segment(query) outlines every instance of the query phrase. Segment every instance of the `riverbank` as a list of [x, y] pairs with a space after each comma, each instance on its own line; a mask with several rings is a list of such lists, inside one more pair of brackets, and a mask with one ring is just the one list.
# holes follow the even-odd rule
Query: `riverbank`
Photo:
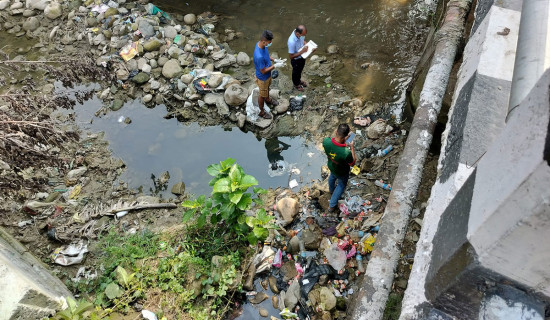
[[[210, 13], [171, 16], [153, 5], [145, 3], [127, 3], [123, 0], [106, 4], [67, 2], [61, 4], [38, 1], [19, 2], [3, 0], [0, 4], [4, 30], [14, 44], [23, 39], [26, 46], [5, 50], [3, 85], [8, 90], [1, 93], [3, 147], [2, 164], [2, 224], [35, 255], [56, 268], [56, 273], [69, 284], [74, 294], [98, 300], [98, 291], [90, 292], [88, 285], [100, 285], [94, 280], [106, 271], [100, 267], [106, 251], [97, 240], [112, 230], [120, 240], [144, 236], [150, 231], [161, 232], [181, 221], [181, 209], [173, 209], [186, 198], [185, 181], [170, 181], [170, 176], [162, 175], [155, 179], [159, 186], [171, 189], [175, 197], [162, 200], [114, 183], [124, 168], [124, 161], [113, 158], [101, 134], [81, 134], [70, 113], [57, 113], [56, 108], [68, 108], [95, 93], [104, 103], [96, 113], [97, 117], [121, 109], [127, 101], [139, 100], [149, 107], [161, 104], [167, 105], [168, 116], [203, 125], [236, 126], [265, 138], [308, 134], [319, 141], [340, 122], [352, 123], [355, 116], [375, 114], [380, 109], [349, 96], [341, 85], [331, 85], [323, 80], [341, 63], [335, 55], [321, 53], [311, 58], [305, 73], [315, 81], [325, 83], [306, 90], [307, 97], [300, 110], [288, 110], [294, 94], [289, 79], [284, 73], [274, 81], [272, 95], [280, 101], [274, 121], [257, 120], [246, 109], [246, 102], [253, 88], [253, 71], [247, 53], [234, 53], [226, 42], [240, 35], [237, 30], [216, 31], [218, 17]], [[326, 220], [328, 190], [325, 181], [307, 188], [271, 190], [263, 206], [277, 220], [288, 222], [284, 237], [271, 248], [283, 250], [283, 243], [297, 240], [291, 231], [302, 228], [307, 214], [312, 214], [322, 229], [336, 228], [341, 218], [347, 220], [363, 211], [365, 221], [370, 221], [368, 226], [358, 225], [338, 235], [344, 237], [353, 231], [372, 231], [384, 210], [384, 198], [388, 193], [374, 184], [376, 180], [392, 181], [407, 129], [381, 121], [377, 128], [355, 125], [361, 173], [352, 179], [343, 203], [346, 208], [357, 201], [374, 203], [373, 207], [349, 210], [347, 215]], [[311, 305], [313, 312], [325, 317], [344, 318], [346, 301], [353, 296], [348, 289], [339, 309]], [[166, 302], [153, 303], [146, 294], [130, 301], [120, 312], [136, 313], [145, 306], [152, 308]], [[83, 242], [89, 252], [76, 260], [67, 259], [56, 249]], [[178, 256], [178, 238], [164, 242], [174, 250], [152, 251], [156, 260]], [[68, 89], [81, 81], [92, 81], [99, 85], [95, 91], [78, 93]], [[295, 210], [288, 216], [279, 209], [273, 211], [273, 205], [285, 198], [293, 199]], [[347, 267], [351, 289], [357, 267], [351, 253]], [[386, 149], [391, 145], [394, 149], [387, 155], [377, 156], [378, 151]], [[109, 297], [100, 304], [105, 307], [112, 306], [114, 300]], [[250, 248], [243, 250], [241, 259], [251, 256]], [[318, 258], [322, 257], [325, 248], [317, 244]], [[68, 267], [59, 267], [68, 261], [77, 262]], [[197, 292], [209, 289], [203, 282]], [[24, 95], [28, 100], [17, 99], [12, 95]], [[387, 114], [380, 113], [376, 116], [391, 120]], [[352, 243], [339, 249], [351, 251]], [[131, 126], [131, 118], [123, 118], [123, 122]], [[27, 59], [44, 61], [37, 63], [26, 63]], [[246, 272], [248, 268], [240, 268], [234, 272]], [[187, 285], [197, 285], [196, 281], [186, 281]], [[338, 239], [322, 238], [336, 243]], [[209, 284], [218, 289], [219, 284]]]

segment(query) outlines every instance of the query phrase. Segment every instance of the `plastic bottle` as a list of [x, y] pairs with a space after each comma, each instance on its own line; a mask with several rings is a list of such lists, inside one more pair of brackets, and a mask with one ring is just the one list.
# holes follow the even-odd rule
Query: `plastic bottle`
[[305, 244], [303, 240], [301, 238], [299, 241], [300, 255], [302, 259], [305, 259], [306, 255], [305, 250]]
[[357, 266], [359, 273], [364, 273], [365, 271], [365, 269], [363, 263], [363, 259], [362, 255], [358, 254], [357, 253], [356, 258]]
[[380, 157], [382, 157], [386, 155], [391, 151], [393, 150], [393, 147], [394, 146], [390, 145], [388, 146], [384, 149], [382, 150], [378, 150], [377, 156]]
[[380, 187], [386, 190], [390, 190], [391, 192], [391, 186], [390, 184], [386, 184], [382, 181], [384, 180], [376, 180], [375, 183], [375, 185]]
[[350, 233], [350, 235], [351, 239], [355, 242], [357, 242], [364, 236], [364, 232], [362, 231], [354, 231]]

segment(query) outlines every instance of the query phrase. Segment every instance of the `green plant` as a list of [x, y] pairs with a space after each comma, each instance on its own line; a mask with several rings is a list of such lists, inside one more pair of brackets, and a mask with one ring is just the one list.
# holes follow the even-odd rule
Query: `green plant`
[[93, 319], [99, 319], [95, 313], [91, 313], [95, 306], [89, 302], [82, 300], [76, 301], [70, 297], [66, 299], [68, 307], [64, 310], [58, 312], [50, 319], [57, 320], [70, 320]]
[[[235, 163], [235, 159], [229, 158], [217, 164], [208, 165], [207, 172], [214, 177], [209, 184], [213, 189], [212, 194], [208, 199], [203, 195], [199, 196], [195, 201], [187, 200], [182, 203], [183, 207], [187, 208], [184, 213], [183, 221], [186, 222], [190, 219], [198, 212], [200, 213], [197, 219], [197, 225], [199, 228], [205, 225], [208, 217], [210, 218], [210, 223], [214, 225], [223, 221], [226, 227], [239, 237], [249, 234], [247, 240], [263, 240], [268, 234], [263, 230], [268, 224], [260, 226], [266, 218], [262, 218], [260, 223], [249, 225], [246, 220], [246, 211], [252, 208], [253, 204], [261, 205], [264, 203], [256, 196], [266, 193], [264, 189], [255, 187], [259, 182], [252, 176], [244, 173], [242, 167]], [[250, 187], [253, 187], [253, 193], [247, 192]], [[254, 226], [258, 226], [255, 233]]]
[[268, 229], [273, 229], [277, 228], [277, 226], [269, 222], [275, 218], [267, 214], [265, 209], [261, 208], [256, 214], [256, 216], [247, 216], [246, 221], [247, 225], [253, 230], [248, 235], [248, 240], [250, 244], [254, 244], [258, 242], [266, 239], [269, 233]]

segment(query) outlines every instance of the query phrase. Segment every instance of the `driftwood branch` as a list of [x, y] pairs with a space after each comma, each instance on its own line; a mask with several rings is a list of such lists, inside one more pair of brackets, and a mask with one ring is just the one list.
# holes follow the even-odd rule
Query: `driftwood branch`
[[169, 209], [173, 209], [178, 207], [178, 205], [171, 203], [161, 203], [157, 204], [140, 204], [132, 206], [125, 207], [113, 209], [107, 212], [110, 214], [114, 214], [118, 212], [125, 211], [132, 211], [148, 209], [159, 209], [164, 208]]

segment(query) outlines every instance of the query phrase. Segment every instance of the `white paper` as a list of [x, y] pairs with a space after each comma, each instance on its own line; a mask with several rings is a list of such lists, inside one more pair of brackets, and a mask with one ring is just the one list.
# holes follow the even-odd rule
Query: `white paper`
[[[318, 48], [318, 45], [314, 42], [311, 40], [304, 45], [308, 47], [307, 51], [301, 55], [304, 59], [308, 58], [311, 54], [313, 51], [313, 50]], [[300, 51], [304, 48], [302, 46], [299, 51]]]
[[292, 188], [297, 187], [298, 185], [298, 181], [297, 183], [296, 179], [294, 179], [289, 182], [289, 187]]

